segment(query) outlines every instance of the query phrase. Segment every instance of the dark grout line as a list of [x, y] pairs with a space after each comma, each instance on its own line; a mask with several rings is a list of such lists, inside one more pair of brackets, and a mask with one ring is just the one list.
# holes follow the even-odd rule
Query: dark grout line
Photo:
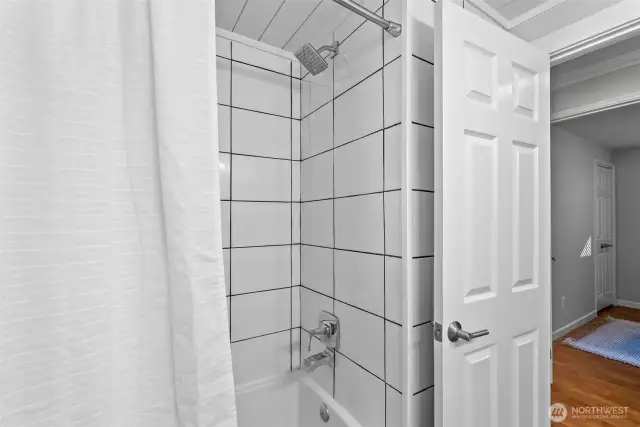
[[[229, 108], [229, 147], [232, 152], [233, 150], [233, 108]], [[230, 62], [229, 67], [229, 103], [233, 105], [233, 62]], [[230, 171], [229, 176], [229, 196], [231, 200], [233, 197], [233, 157], [230, 155], [229, 162]], [[233, 303], [231, 298], [229, 298], [228, 314], [229, 318], [229, 336], [230, 342], [232, 335], [232, 307]], [[233, 246], [232, 234], [232, 219], [231, 204], [229, 204], [229, 243], [230, 247]], [[231, 295], [233, 283], [231, 273], [232, 263], [232, 254], [230, 249], [229, 254], [229, 292]], [[231, 56], [233, 56], [233, 43], [230, 43], [229, 47]]]
[[284, 244], [273, 244], [259, 245], [239, 246], [223, 247], [223, 249], [239, 249], [258, 248], [279, 247], [297, 245], [295, 244], [286, 243]]
[[434, 129], [434, 126], [428, 125], [418, 122], [412, 121], [412, 124], [428, 128], [433, 129]]
[[397, 60], [401, 58], [402, 55], [400, 53], [399, 55], [385, 63], [384, 65], [385, 67], [389, 65]]
[[413, 392], [413, 396], [415, 396], [428, 390], [434, 388], [434, 385], [432, 385], [430, 386], [425, 388], [414, 393]]
[[401, 122], [400, 122], [384, 127], [372, 132], [352, 140], [346, 142], [340, 145], [336, 146], [335, 145], [331, 148], [315, 154], [310, 156], [306, 158], [301, 158], [301, 162], [302, 161], [308, 160], [318, 156], [335, 150], [345, 146], [354, 142], [356, 142], [373, 135], [390, 129], [395, 127], [401, 125]]
[[[293, 247], [292, 245], [289, 250], [290, 272], [290, 304], [289, 308], [290, 320], [290, 327], [293, 328]], [[293, 371], [293, 334], [291, 331], [289, 335], [290, 341], [289, 357], [290, 365], [290, 370]], [[290, 162], [290, 201], [293, 202], [294, 195], [293, 194], [293, 162]], [[293, 203], [290, 203], [290, 241], [293, 246]], [[293, 79], [291, 76], [290, 81], [290, 116], [293, 117]], [[290, 138], [290, 150], [289, 157], [292, 157], [293, 151], [293, 121], [289, 122]], [[290, 62], [290, 74], [292, 77], [293, 71], [293, 63]], [[283, 5], [285, 0], [283, 0], [278, 11], [279, 12]], [[275, 15], [271, 20], [275, 19]]]
[[434, 194], [436, 192], [433, 190], [417, 189], [412, 189], [412, 191], [417, 192], [422, 192]]
[[249, 157], [273, 160], [290, 161], [295, 161], [290, 159], [285, 158], [273, 157], [258, 155], [242, 153], [236, 153], [224, 151], [219, 151], [219, 153], [224, 154], [235, 156]]
[[383, 70], [386, 67], [402, 56], [400, 55], [395, 59], [387, 64], [384, 64], [373, 72], [344, 91], [334, 97], [334, 101], [342, 96], [351, 90], [355, 88], [368, 79], [372, 77]]
[[[382, 58], [383, 64], [382, 75], [381, 79], [382, 83], [381, 87], [382, 97], [382, 122], [384, 127], [385, 119], [385, 75], [385, 35], [383, 31], [380, 31], [381, 37]], [[386, 385], [387, 375], [387, 323], [385, 319], [383, 326], [383, 373]], [[386, 206], [385, 195], [383, 191], [382, 196], [382, 208], [383, 248], [383, 252], [387, 253], [386, 228]], [[382, 137], [382, 188], [385, 189], [385, 166], [386, 136], [383, 130]], [[382, 259], [383, 265], [383, 318], [386, 318], [386, 258]], [[384, 426], [387, 427], [388, 410], [387, 405], [387, 389], [385, 386], [384, 399], [384, 411], [385, 413]], [[383, 4], [382, 11], [383, 18], [385, 14], [385, 8]]]
[[424, 322], [423, 322], [419, 324], [414, 325], [413, 328], [419, 327], [429, 324], [433, 322], [432, 320]]
[[311, 112], [304, 116], [301, 115], [301, 121], [307, 118], [313, 114], [329, 104], [329, 103], [333, 102], [334, 98], [333, 97], [315, 109]]
[[233, 341], [231, 341], [231, 344], [242, 342], [250, 340], [264, 337], [281, 333], [289, 331], [291, 331], [291, 328], [286, 328], [288, 329], [285, 329], [273, 332], [263, 334], [256, 336], [254, 336]]
[[434, 258], [434, 255], [423, 255], [421, 256], [413, 256], [412, 259], [419, 259], [430, 258]]
[[[384, 321], [387, 321], [397, 326], [402, 327], [402, 325], [396, 322], [362, 308], [346, 302], [337, 298], [332, 297], [314, 289], [308, 287], [303, 284], [300, 284], [301, 289], [306, 289], [310, 291], [323, 296], [327, 298], [332, 299], [334, 303], [336, 302], [341, 303], [352, 308], [356, 309], [376, 317]], [[335, 305], [334, 307], [334, 314], [335, 312]]]
[[[335, 126], [336, 120], [334, 96], [335, 86], [335, 61], [332, 61], [332, 85], [331, 90], [332, 102], [331, 106], [332, 110], [332, 147], [335, 147]], [[333, 295], [335, 298], [336, 290], [335, 250], [332, 250], [332, 289]], [[336, 236], [336, 226], [335, 201], [332, 201], [332, 235], [333, 245], [335, 248]], [[335, 196], [336, 191], [335, 182], [335, 151], [332, 151], [332, 196]], [[333, 372], [333, 394], [334, 400], [336, 395], [336, 369], [334, 365]], [[333, 312], [335, 315], [336, 309], [335, 299], [332, 299], [332, 306]]]
[[386, 385], [401, 395], [404, 394], [399, 390], [395, 388], [395, 387], [390, 384], [385, 382]]
[[433, 66], [434, 64], [434, 63], [428, 60], [416, 55], [417, 54], [412, 54], [411, 56], [419, 60], [429, 64]]
[[268, 115], [271, 116], [277, 117], [288, 120], [295, 120], [300, 121], [301, 119], [292, 118], [292, 117], [283, 116], [278, 114], [261, 111], [238, 106], [230, 105], [222, 103], [219, 103], [216, 105], [228, 107], [232, 109], [235, 109], [250, 112]]
[[303, 120], [310, 116], [328, 104], [334, 101], [342, 96], [362, 83], [391, 64], [402, 57], [400, 55], [388, 63], [378, 68], [370, 74], [354, 84], [344, 91], [337, 95], [332, 92], [332, 98], [303, 117], [301, 115], [301, 120]]
[[290, 286], [287, 286], [283, 287], [273, 288], [260, 290], [241, 293], [232, 294], [226, 295], [229, 297], [235, 297], [240, 296], [251, 295], [259, 293], [263, 293], [267, 292], [283, 290], [289, 289], [292, 287]]
[[[224, 59], [241, 64], [255, 68], [265, 71], [280, 75], [288, 78], [291, 77], [292, 79], [301, 80], [301, 78], [296, 77], [292, 75], [288, 75], [279, 71], [243, 61], [236, 59], [229, 58], [219, 55], [215, 55], [218, 57]], [[286, 58], [281, 58], [285, 61], [292, 63], [292, 61]], [[237, 42], [232, 42], [233, 43], [239, 43]]]
[[370, 255], [383, 256], [394, 258], [402, 258], [401, 256], [386, 254], [370, 252], [356, 250], [334, 247], [329, 247], [325, 246], [306, 243], [301, 242], [300, 245], [326, 249], [337, 250], [347, 252], [357, 253]]
[[233, 199], [221, 199], [221, 201], [233, 203], [266, 203], [283, 204], [287, 204], [296, 203], [296, 202], [277, 200], [253, 200]]
[[330, 198], [317, 199], [311, 200], [303, 200], [299, 203], [310, 203], [322, 201], [335, 200], [351, 198], [358, 197], [388, 193], [394, 192], [401, 191], [401, 189], [393, 189], [387, 190], [358, 194], [343, 196], [338, 196]]
[[[362, 369], [379, 380], [384, 384], [388, 386], [397, 392], [402, 395], [402, 392], [390, 384], [385, 381], [381, 378], [345, 354], [338, 350], [336, 350], [336, 353], [343, 357], [344, 357], [354, 364]], [[301, 326], [300, 329], [306, 333], [308, 334], [308, 330]], [[316, 339], [320, 342], [321, 342], [318, 337], [314, 337], [314, 339]]]
[[336, 353], [340, 354], [343, 358], [344, 357], [365, 371], [379, 380], [386, 385], [386, 381], [363, 366], [340, 351], [336, 349]]

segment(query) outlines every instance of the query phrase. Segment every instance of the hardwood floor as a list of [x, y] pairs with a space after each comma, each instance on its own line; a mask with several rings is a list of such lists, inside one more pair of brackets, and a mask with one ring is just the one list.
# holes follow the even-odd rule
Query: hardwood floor
[[[552, 423], [552, 427], [558, 426], [575, 427], [607, 426], [632, 427], [640, 426], [640, 368], [572, 348], [562, 343], [563, 337], [553, 343], [553, 351], [554, 359], [553, 363], [554, 381], [552, 385], [551, 398], [552, 403], [560, 402], [566, 405], [569, 411], [569, 416], [563, 423]], [[628, 419], [605, 419], [597, 420], [571, 419], [571, 406], [628, 406]], [[610, 315], [614, 317], [640, 322], [640, 310], [620, 307], [610, 307], [599, 312], [596, 321]], [[591, 323], [570, 332], [569, 336], [574, 336], [588, 329]]]

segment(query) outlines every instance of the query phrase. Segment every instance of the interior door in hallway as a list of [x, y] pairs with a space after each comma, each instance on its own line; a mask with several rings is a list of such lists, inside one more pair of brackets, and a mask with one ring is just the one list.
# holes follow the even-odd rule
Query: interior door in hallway
[[614, 231], [615, 212], [614, 201], [614, 170], [613, 165], [603, 162], [596, 162], [595, 169], [595, 222], [594, 237], [596, 302], [598, 310], [615, 303], [615, 254]]
[[434, 344], [436, 427], [540, 427], [549, 425], [550, 332], [550, 164], [549, 55], [509, 33], [449, 1], [438, 1], [437, 6], [435, 160], [436, 165], [435, 218], [435, 321], [442, 324], [442, 340]]

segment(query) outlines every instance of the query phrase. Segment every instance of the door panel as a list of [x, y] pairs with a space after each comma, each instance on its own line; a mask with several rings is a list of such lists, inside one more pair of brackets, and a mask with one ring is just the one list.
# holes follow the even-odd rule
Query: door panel
[[537, 154], [537, 149], [536, 145], [519, 142], [513, 142], [512, 152], [514, 161], [512, 166], [514, 171], [513, 192], [513, 204], [514, 208], [512, 221], [513, 225], [513, 258], [512, 263], [514, 267], [514, 291], [522, 291], [538, 285], [534, 283], [533, 277], [535, 266], [535, 255], [537, 251], [537, 243], [538, 225], [536, 220], [537, 214], [536, 209], [538, 205], [537, 194], [537, 178], [536, 171], [538, 167]]
[[[435, 319], [443, 325], [443, 341], [435, 344], [436, 384], [436, 425], [446, 427], [537, 427], [548, 424], [550, 349], [550, 237], [549, 104], [549, 62], [548, 55], [450, 2], [437, 2], [436, 83], [436, 182]], [[466, 332], [489, 329], [489, 335], [452, 342], [447, 338], [447, 329], [452, 321], [459, 321]]]
[[513, 425], [520, 427], [537, 427], [539, 413], [533, 409], [538, 406], [539, 390], [539, 384], [538, 377], [539, 373], [538, 356], [539, 351], [538, 344], [538, 331], [534, 330], [523, 334], [514, 339], [513, 364], [514, 367], [513, 384], [514, 419]]
[[465, 390], [464, 408], [469, 408], [466, 415], [465, 425], [482, 426], [491, 427], [496, 425], [499, 404], [496, 393], [498, 380], [497, 363], [497, 357], [495, 349], [493, 346], [486, 347], [474, 350], [465, 355], [465, 373], [468, 380], [468, 384]]
[[[467, 240], [464, 244], [464, 263], [467, 267], [464, 294], [465, 302], [470, 303], [475, 300], [489, 298], [495, 295], [494, 291], [497, 273], [497, 261], [496, 256], [497, 250], [496, 227], [495, 221], [497, 210], [496, 203], [486, 201], [495, 201], [497, 194], [497, 177], [495, 172], [497, 164], [497, 145], [495, 139], [488, 135], [471, 132], [465, 132], [465, 153], [470, 168], [462, 173], [467, 184], [467, 190], [464, 196], [466, 202], [465, 211], [473, 214], [465, 217], [464, 224], [464, 235]], [[482, 223], [485, 227], [477, 227], [478, 222]]]

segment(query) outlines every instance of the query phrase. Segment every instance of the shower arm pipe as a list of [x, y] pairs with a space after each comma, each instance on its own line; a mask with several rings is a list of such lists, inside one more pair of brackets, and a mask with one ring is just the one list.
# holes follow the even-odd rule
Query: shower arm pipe
[[352, 0], [332, 0], [335, 2], [357, 14], [374, 23], [381, 27], [390, 34], [395, 37], [399, 37], [402, 32], [402, 25], [392, 21], [387, 20], [374, 13]]

